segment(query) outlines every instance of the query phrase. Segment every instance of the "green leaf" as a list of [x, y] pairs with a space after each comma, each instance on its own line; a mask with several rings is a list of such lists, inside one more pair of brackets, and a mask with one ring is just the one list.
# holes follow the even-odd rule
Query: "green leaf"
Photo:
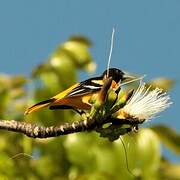
[[173, 86], [175, 82], [175, 81], [170, 79], [164, 78], [159, 78], [155, 79], [151, 81], [150, 81], [146, 84], [149, 86], [150, 85], [152, 90], [158, 87], [159, 88], [164, 90], [165, 91], [169, 91]]
[[65, 58], [67, 58], [71, 60], [76, 67], [84, 69], [91, 72], [95, 70], [95, 64], [91, 61], [93, 61], [92, 57], [89, 51], [89, 48], [91, 44], [89, 40], [86, 38], [82, 36], [72, 36], [69, 40], [59, 46], [50, 57], [50, 62], [52, 62], [52, 60], [54, 65], [54, 60], [55, 58], [56, 60], [56, 65], [57, 63], [58, 65], [57, 60], [61, 61]]
[[[160, 162], [160, 143], [158, 137], [152, 130], [148, 129], [144, 129], [142, 128], [136, 133], [131, 133], [122, 137], [126, 148], [128, 161], [129, 169], [131, 169], [131, 172], [138, 177], [140, 177], [143, 179], [148, 179], [148, 177], [152, 177], [149, 179], [157, 179], [154, 177], [156, 177], [158, 173], [158, 169]], [[119, 144], [122, 144], [121, 140], [120, 142], [119, 140]]]
[[76, 68], [76, 67], [69, 56], [68, 56], [66, 52], [61, 51], [61, 53], [59, 55], [53, 56], [50, 58], [50, 64], [53, 68], [54, 69], [53, 73], [55, 73], [58, 77], [60, 84], [65, 88], [66, 88], [73, 84], [77, 81]]
[[15, 165], [13, 161], [14, 160], [10, 158], [9, 155], [4, 152], [1, 152], [0, 154], [0, 177], [2, 177], [1, 175], [4, 174], [2, 175], [7, 175], [9, 177], [13, 177], [13, 176], [15, 172], [15, 168], [14, 170]]
[[95, 170], [96, 166], [96, 159], [93, 150], [94, 144], [96, 139], [93, 140], [92, 134], [83, 133], [81, 134], [72, 134], [68, 136], [64, 144], [69, 161], [75, 166], [79, 168], [83, 171], [91, 171]]
[[46, 72], [51, 72], [52, 71], [52, 67], [47, 63], [43, 63], [41, 64], [40, 64], [32, 70], [32, 77], [34, 77], [34, 78], [39, 76], [41, 74], [45, 72], [48, 73]]
[[150, 128], [159, 136], [159, 138], [163, 144], [169, 148], [169, 149], [178, 154], [180, 154], [180, 134], [178, 134], [175, 130], [164, 125], [155, 125]]
[[21, 75], [16, 75], [18, 76], [12, 76], [11, 79], [12, 86], [13, 88], [17, 88], [20, 87], [26, 83], [27, 83], [27, 78], [26, 77]]
[[1, 92], [10, 88], [11, 87], [11, 83], [10, 76], [3, 74], [1, 74], [0, 77], [0, 92]]
[[25, 76], [19, 75], [13, 76], [1, 74], [0, 77], [0, 89], [1, 87], [0, 91], [3, 89], [9, 89], [21, 87], [23, 85], [27, 82], [27, 78]]
[[180, 179], [180, 165], [178, 164], [173, 164], [169, 162], [166, 160], [162, 160], [160, 168], [161, 168], [161, 170], [159, 174], [160, 179], [167, 179], [176, 180]]
[[10, 101], [10, 94], [8, 90], [2, 90], [0, 93], [0, 116], [1, 118], [4, 117], [6, 111], [8, 107], [8, 105]]
[[92, 46], [92, 42], [87, 38], [85, 36], [79, 35], [73, 35], [75, 36], [71, 36], [69, 39], [69, 41], [75, 42], [79, 42], [79, 43], [83, 44], [88, 47]]

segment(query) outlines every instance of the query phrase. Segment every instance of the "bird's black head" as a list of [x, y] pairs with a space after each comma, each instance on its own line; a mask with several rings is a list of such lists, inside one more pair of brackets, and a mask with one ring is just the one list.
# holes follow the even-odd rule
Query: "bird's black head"
[[107, 77], [107, 71], [109, 71], [108, 76], [108, 77], [112, 77], [113, 80], [117, 83], [119, 83], [120, 80], [124, 80], [124, 72], [123, 72], [120, 70], [116, 68], [110, 68], [109, 70], [105, 70], [102, 75], [102, 77]]

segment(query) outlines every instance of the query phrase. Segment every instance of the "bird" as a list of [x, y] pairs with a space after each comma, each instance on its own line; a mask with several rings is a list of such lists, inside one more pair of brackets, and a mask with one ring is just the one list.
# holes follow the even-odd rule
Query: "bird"
[[61, 109], [87, 110], [91, 109], [92, 105], [89, 100], [94, 96], [96, 96], [103, 86], [104, 83], [106, 78], [112, 77], [112, 81], [111, 88], [118, 88], [121, 83], [126, 82], [135, 78], [134, 76], [130, 76], [130, 75], [117, 68], [109, 68], [102, 73], [102, 75], [88, 79], [73, 85], [67, 89], [61, 92], [47, 100], [45, 100], [33, 105], [26, 110], [24, 114], [26, 115], [36, 111], [38, 111], [44, 108], [49, 108], [50, 110]]

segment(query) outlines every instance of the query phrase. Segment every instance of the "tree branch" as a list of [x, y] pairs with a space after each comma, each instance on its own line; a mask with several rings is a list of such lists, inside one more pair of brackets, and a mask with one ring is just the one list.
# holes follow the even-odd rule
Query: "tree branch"
[[28, 136], [28, 137], [37, 138], [46, 138], [59, 136], [77, 132], [87, 131], [92, 130], [95, 126], [95, 124], [91, 121], [84, 120], [82, 121], [76, 121], [72, 123], [66, 123], [62, 125], [58, 126], [53, 126], [47, 127], [39, 126], [37, 125], [24, 122], [21, 122], [13, 120], [0, 120], [0, 129], [22, 133]]
[[112, 121], [108, 118], [108, 122], [107, 120], [102, 121], [105, 123], [98, 124], [97, 121], [98, 120], [90, 120], [92, 119], [86, 120], [76, 121], [72, 123], [67, 123], [57, 126], [53, 126], [47, 127], [39, 126], [35, 124], [31, 124], [29, 123], [12, 120], [0, 120], [0, 129], [2, 129], [10, 131], [22, 133], [29, 137], [34, 138], [45, 138], [54, 137], [62, 135], [66, 135], [68, 134], [80, 132], [87, 131], [95, 130], [96, 127], [99, 127], [106, 123], [110, 123], [112, 122], [116, 124], [119, 125], [127, 124], [132, 125], [141, 124], [142, 122], [130, 120], [118, 120], [112, 119]]

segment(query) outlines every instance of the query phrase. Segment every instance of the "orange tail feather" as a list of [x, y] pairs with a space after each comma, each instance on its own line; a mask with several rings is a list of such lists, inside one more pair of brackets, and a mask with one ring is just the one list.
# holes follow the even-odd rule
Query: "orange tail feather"
[[46, 100], [38, 103], [30, 107], [26, 110], [24, 114], [26, 115], [39, 110], [48, 106], [55, 100], [53, 99], [48, 99], [50, 100]]

